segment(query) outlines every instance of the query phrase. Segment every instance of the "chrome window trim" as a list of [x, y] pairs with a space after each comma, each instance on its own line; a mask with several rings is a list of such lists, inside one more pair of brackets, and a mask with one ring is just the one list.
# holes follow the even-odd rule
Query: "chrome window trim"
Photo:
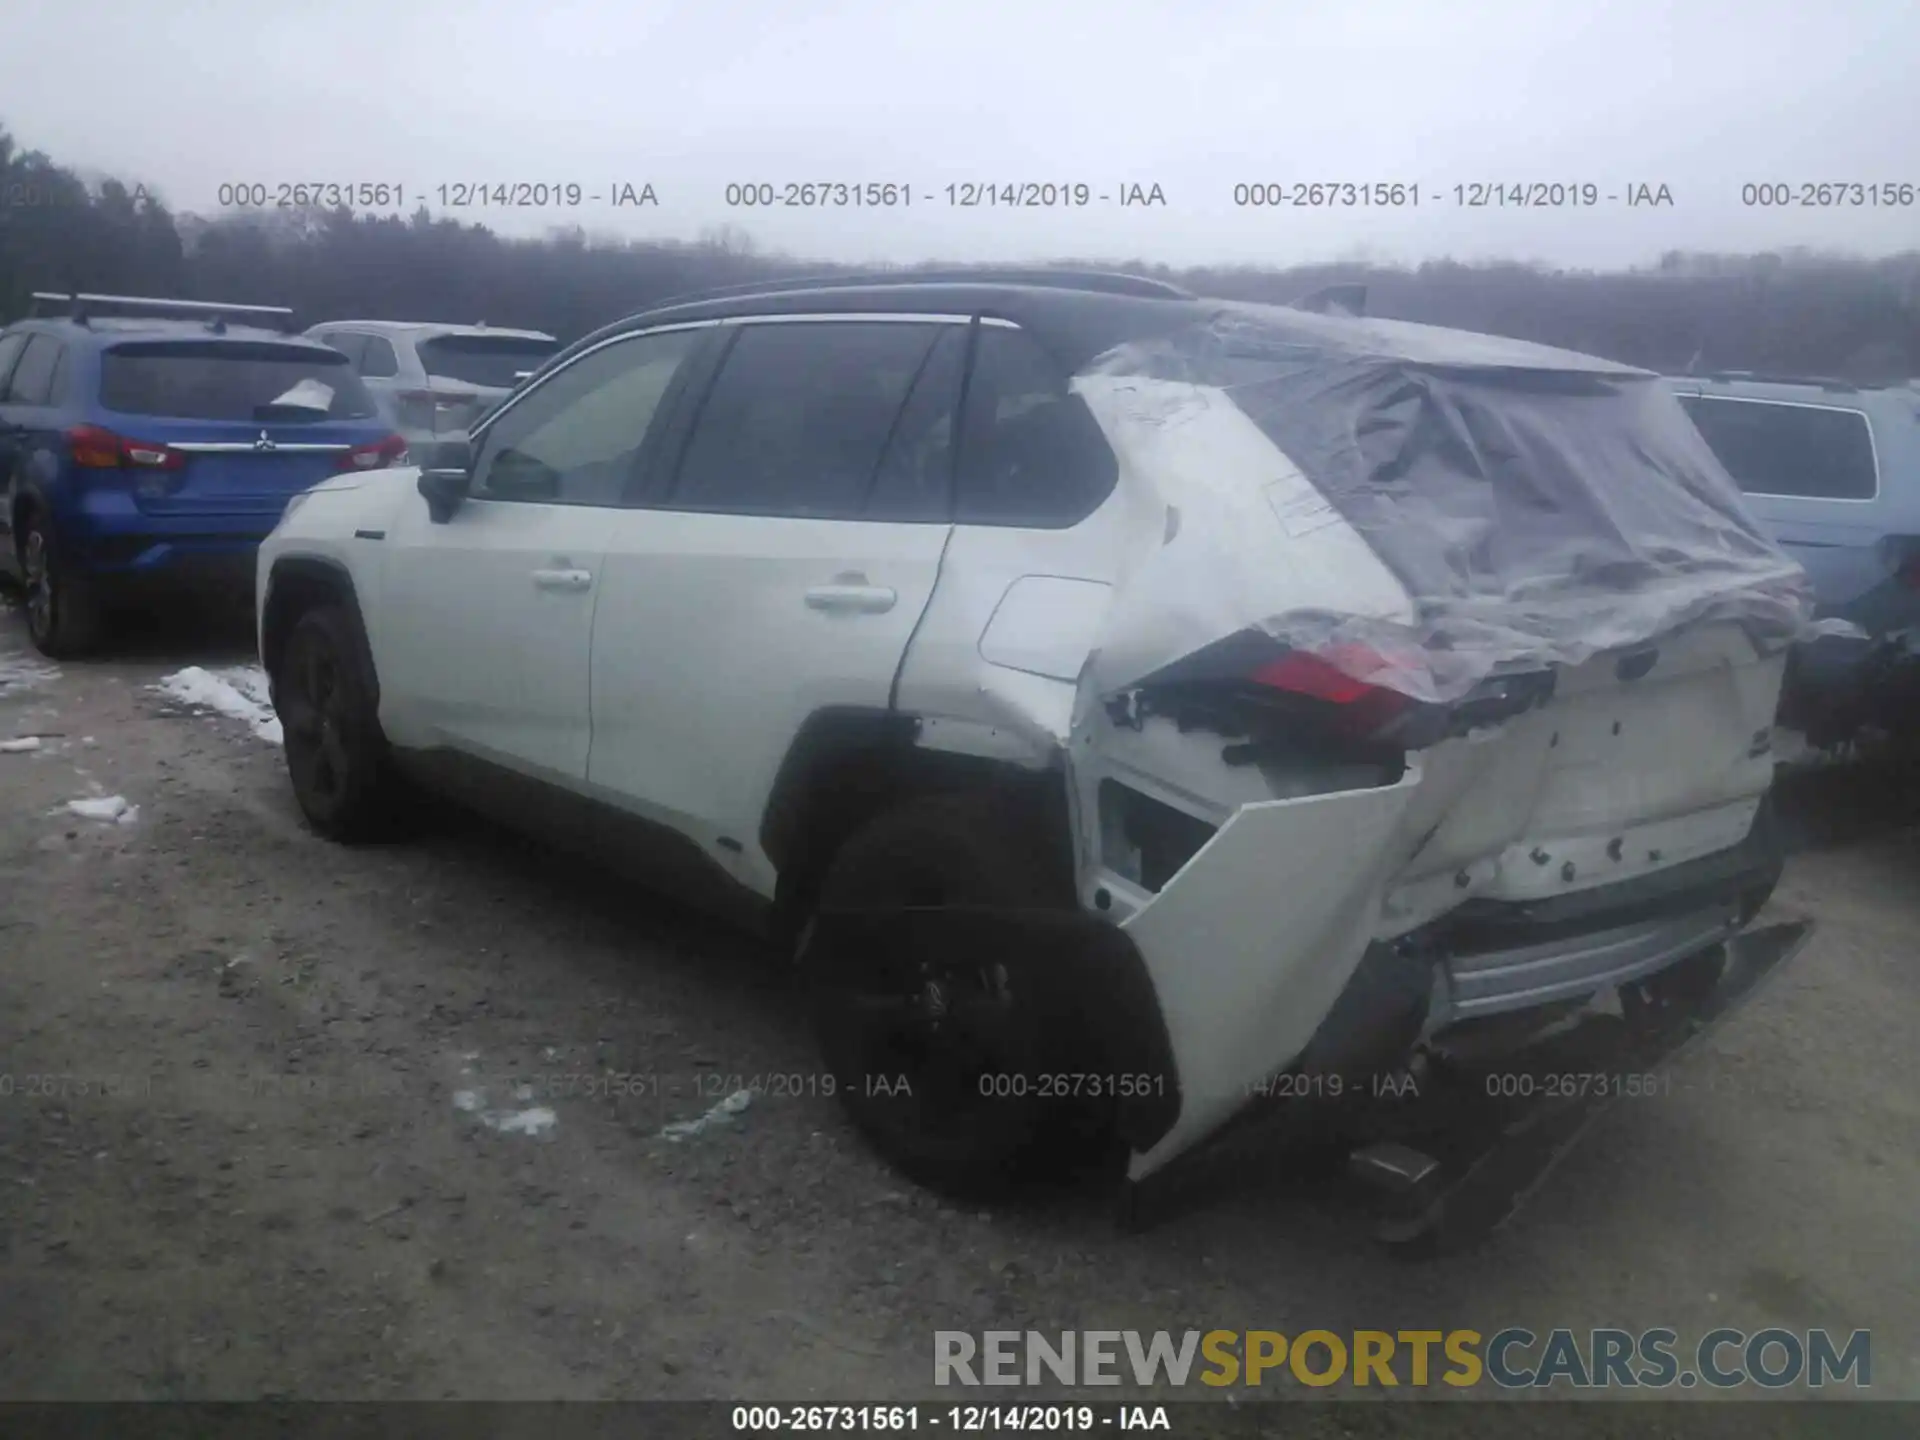
[[308, 454], [344, 452], [354, 447], [348, 443], [292, 442], [274, 442], [270, 448], [262, 448], [257, 442], [245, 442], [168, 442], [165, 448], [187, 453], [227, 454]]
[[972, 323], [974, 316], [947, 312], [842, 312], [821, 312], [752, 314], [728, 317], [719, 323], [735, 325], [799, 323], [904, 323], [966, 325]]
[[948, 313], [854, 312], [837, 311], [788, 314], [751, 314], [667, 323], [615, 335], [571, 357], [565, 364], [540, 378], [539, 382], [511, 396], [485, 418], [483, 425], [469, 432], [469, 442], [476, 452], [486, 433], [518, 404], [579, 362], [610, 347], [648, 336], [701, 329], [771, 323], [846, 323], [867, 322], [971, 325], [977, 317], [982, 325], [1019, 330], [1016, 324], [999, 318]]

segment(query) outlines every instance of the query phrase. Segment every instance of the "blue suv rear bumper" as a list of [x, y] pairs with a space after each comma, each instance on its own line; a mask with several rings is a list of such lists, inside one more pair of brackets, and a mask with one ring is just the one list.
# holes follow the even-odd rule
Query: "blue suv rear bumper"
[[251, 581], [257, 549], [281, 517], [279, 507], [231, 513], [170, 513], [145, 510], [125, 490], [103, 487], [68, 495], [55, 508], [56, 539], [69, 565], [110, 589], [147, 585], [223, 585], [239, 580]]

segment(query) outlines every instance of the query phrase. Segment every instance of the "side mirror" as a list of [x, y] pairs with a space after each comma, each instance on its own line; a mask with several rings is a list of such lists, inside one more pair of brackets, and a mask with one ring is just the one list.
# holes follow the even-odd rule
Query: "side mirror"
[[426, 469], [421, 472], [417, 484], [418, 491], [426, 500], [431, 522], [438, 524], [447, 524], [468, 494], [471, 482], [470, 472], [463, 467]]
[[416, 463], [421, 463], [423, 469], [471, 471], [474, 459], [470, 437], [464, 434], [456, 437], [434, 439], [423, 446], [424, 454], [419, 457]]

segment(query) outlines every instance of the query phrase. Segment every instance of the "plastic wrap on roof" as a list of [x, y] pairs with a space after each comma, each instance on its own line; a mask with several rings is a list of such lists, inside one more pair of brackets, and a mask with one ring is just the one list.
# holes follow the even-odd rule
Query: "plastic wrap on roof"
[[[1644, 644], [1686, 625], [1736, 621], [1767, 651], [1805, 633], [1814, 608], [1806, 573], [1761, 531], [1737, 488], [1673, 397], [1653, 374], [1573, 352], [1431, 326], [1229, 304], [1192, 329], [1107, 351], [1082, 375], [1184, 382], [1215, 403], [1222, 392], [1297, 469], [1369, 545], [1413, 601], [1391, 617], [1321, 608], [1267, 614], [1245, 608], [1259, 587], [1235, 581], [1236, 568], [1262, 563], [1234, 533], [1192, 535], [1154, 558], [1154, 588], [1200, 619], [1183, 634], [1109, 636], [1089, 675], [1097, 693], [1114, 693], [1235, 630], [1258, 629], [1291, 646], [1315, 651], [1352, 675], [1432, 702], [1457, 699], [1492, 674], [1581, 663], [1598, 653]], [[1139, 387], [1139, 424], [1165, 424], [1166, 387]], [[1128, 387], [1104, 383], [1109, 404]]]

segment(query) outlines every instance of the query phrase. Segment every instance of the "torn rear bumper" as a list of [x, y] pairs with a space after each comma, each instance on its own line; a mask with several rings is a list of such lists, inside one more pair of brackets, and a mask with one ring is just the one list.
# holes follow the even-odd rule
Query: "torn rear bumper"
[[[988, 959], [1008, 971], [1014, 991], [1030, 998], [1041, 1049], [1007, 1058], [1029, 1092], [1105, 1103], [1114, 1129], [1132, 1153], [1135, 1194], [1153, 1188], [1162, 1171], [1204, 1170], [1214, 1144], [1264, 1121], [1278, 1121], [1269, 1142], [1393, 1134], [1434, 1121], [1427, 1153], [1444, 1155], [1447, 1175], [1490, 1144], [1486, 1115], [1460, 1112], [1453, 1096], [1430, 1105], [1406, 1105], [1407, 1086], [1389, 1082], [1383, 1108], [1381, 1085], [1432, 1059], [1455, 1067], [1476, 1050], [1504, 1066], [1568, 1064], [1567, 1046], [1584, 1047], [1609, 1031], [1564, 1021], [1599, 996], [1648, 987], [1667, 994], [1676, 975], [1698, 971], [1695, 958], [1729, 945], [1740, 956], [1758, 953], [1752, 936], [1739, 935], [1779, 878], [1783, 859], [1771, 820], [1764, 817], [1741, 846], [1631, 881], [1523, 904], [1470, 902], [1420, 932], [1371, 946], [1302, 1049], [1281, 1076], [1250, 1075], [1237, 1085], [1226, 1117], [1186, 1140], [1194, 1079], [1179, 1066], [1159, 989], [1131, 931], [1087, 911], [935, 908], [886, 912], [822, 912], [819, 953], [839, 964], [874, 973], [905, 955], [934, 972], [963, 973]], [[1606, 1061], [1608, 1074], [1648, 1062], [1637, 1050]], [[1536, 1055], [1535, 1038], [1551, 1027], [1570, 1039]], [[1773, 961], [1733, 966], [1729, 994], [1746, 971], [1763, 972], [1788, 952]], [[1704, 1023], [1729, 1006], [1703, 1001], [1697, 1017]], [[1166, 1166], [1141, 1167], [1139, 1158], [1159, 1151]], [[1423, 1099], [1430, 1084], [1411, 1087]]]
[[1542, 1033], [1533, 1044], [1476, 1058], [1420, 1054], [1412, 1067], [1397, 1074], [1293, 1087], [1169, 1167], [1127, 1187], [1122, 1214], [1137, 1229], [1227, 1187], [1247, 1167], [1239, 1161], [1251, 1142], [1270, 1149], [1280, 1135], [1296, 1144], [1334, 1139], [1349, 1165], [1348, 1186], [1334, 1191], [1344, 1209], [1372, 1216], [1378, 1238], [1401, 1253], [1422, 1256], [1463, 1249], [1497, 1230], [1532, 1195], [1596, 1116], [1618, 1099], [1668, 1094], [1674, 1085], [1669, 1069], [1693, 1043], [1729, 1017], [1803, 948], [1814, 927], [1807, 919], [1754, 928], [1704, 950], [1665, 980], [1624, 986], [1618, 1012], [1592, 1010], [1575, 1022]]

